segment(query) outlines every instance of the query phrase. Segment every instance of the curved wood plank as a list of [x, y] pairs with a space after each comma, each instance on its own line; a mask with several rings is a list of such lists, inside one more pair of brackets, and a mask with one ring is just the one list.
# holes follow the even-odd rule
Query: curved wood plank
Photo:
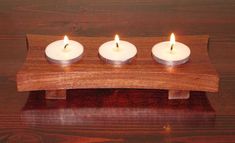
[[207, 52], [208, 36], [180, 36], [176, 39], [186, 44], [191, 48], [191, 54], [189, 62], [183, 65], [172, 67], [167, 67], [154, 61], [151, 56], [151, 49], [153, 45], [167, 39], [166, 37], [126, 37], [122, 38], [136, 45], [138, 50], [137, 56], [132, 63], [116, 67], [110, 64], [103, 63], [98, 57], [97, 54], [99, 46], [105, 42], [113, 39], [106, 37], [72, 37], [72, 39], [81, 42], [85, 47], [85, 53], [81, 61], [66, 67], [61, 66], [49, 63], [45, 57], [44, 52], [45, 47], [51, 42], [61, 37], [55, 36], [33, 35], [28, 35], [28, 54], [26, 60], [26, 62], [21, 70], [17, 73], [17, 86], [19, 91], [48, 90], [68, 89], [85, 88], [125, 88], [160, 89], [190, 90], [197, 91], [205, 91], [214, 92], [218, 91], [218, 87], [219, 79], [216, 71], [211, 64]]

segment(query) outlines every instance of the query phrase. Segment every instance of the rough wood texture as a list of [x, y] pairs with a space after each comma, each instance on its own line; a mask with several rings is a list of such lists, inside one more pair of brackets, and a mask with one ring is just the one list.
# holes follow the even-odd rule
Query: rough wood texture
[[51, 42], [61, 38], [61, 37], [46, 36], [40, 35], [28, 35], [27, 37], [29, 50], [25, 63], [22, 68], [17, 74], [17, 86], [19, 91], [47, 90], [64, 89], [89, 88], [132, 88], [155, 89], [171, 89], [182, 90], [205, 91], [213, 92], [218, 91], [219, 78], [215, 70], [210, 63], [207, 51], [207, 46], [208, 36], [178, 36], [177, 40], [186, 44], [190, 47], [191, 51], [190, 61], [182, 65], [174, 67], [167, 67], [156, 62], [155, 62], [151, 56], [151, 48], [157, 43], [168, 39], [167, 38], [159, 37], [137, 37], [121, 38], [136, 45], [138, 52], [137, 56], [132, 63], [115, 67], [111, 64], [107, 64], [100, 60], [97, 53], [100, 45], [109, 40], [112, 40], [112, 37], [74, 37], [71, 39], [78, 41], [84, 45], [85, 49], [85, 53], [81, 61], [78, 62], [67, 67], [63, 67], [49, 63], [45, 57], [44, 52], [45, 47]]

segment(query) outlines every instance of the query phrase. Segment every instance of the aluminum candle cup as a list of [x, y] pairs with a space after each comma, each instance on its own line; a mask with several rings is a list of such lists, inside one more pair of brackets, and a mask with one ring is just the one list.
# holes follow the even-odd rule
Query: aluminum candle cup
[[80, 60], [82, 55], [84, 51], [84, 47], [79, 43], [75, 41], [71, 40], [68, 40], [67, 36], [65, 36], [64, 40], [60, 40], [53, 42], [46, 47], [45, 52], [46, 58], [51, 62], [62, 65], [68, 65], [78, 61], [79, 60]]
[[111, 64], [125, 64], [131, 62], [132, 59], [136, 56], [137, 52], [137, 48], [132, 43], [125, 41], [119, 40], [118, 36], [116, 34], [115, 39], [116, 40], [105, 42], [107, 43], [102, 44], [99, 48], [99, 57], [104, 61]]
[[159, 43], [153, 46], [152, 51], [152, 55], [155, 60], [159, 63], [166, 65], [172, 66], [179, 65], [186, 63], [189, 59], [190, 55], [191, 52], [189, 47], [184, 44], [179, 42], [175, 42], [175, 40], [174, 36], [171, 36], [171, 41], [167, 41]]

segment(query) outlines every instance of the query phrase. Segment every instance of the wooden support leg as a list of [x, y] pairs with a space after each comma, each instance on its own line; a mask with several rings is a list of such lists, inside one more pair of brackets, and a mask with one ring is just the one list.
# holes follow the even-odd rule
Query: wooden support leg
[[47, 99], [62, 99], [66, 100], [66, 90], [46, 90], [45, 97]]
[[168, 98], [169, 100], [172, 99], [189, 99], [190, 95], [190, 92], [189, 91], [179, 90], [169, 90], [168, 94]]

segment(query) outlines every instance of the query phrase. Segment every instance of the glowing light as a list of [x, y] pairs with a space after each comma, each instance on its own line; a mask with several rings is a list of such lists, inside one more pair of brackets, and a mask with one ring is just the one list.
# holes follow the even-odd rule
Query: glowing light
[[117, 49], [119, 46], [119, 41], [120, 43], [119, 37], [116, 33], [115, 37], [115, 41]]
[[171, 49], [170, 50], [172, 51], [175, 44], [175, 36], [173, 32], [170, 37], [170, 41]]

